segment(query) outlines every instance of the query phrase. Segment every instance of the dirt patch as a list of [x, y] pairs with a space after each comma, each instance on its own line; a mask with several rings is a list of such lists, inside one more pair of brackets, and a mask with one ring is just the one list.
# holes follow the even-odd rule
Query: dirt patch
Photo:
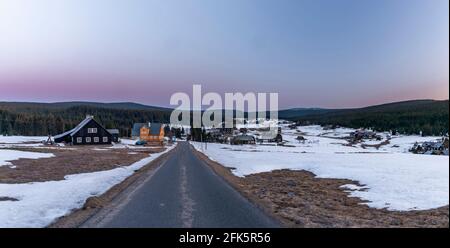
[[0, 195], [0, 201], [20, 201], [18, 199], [9, 197], [1, 197]]
[[14, 150], [51, 153], [56, 156], [51, 158], [31, 159], [22, 159], [11, 161], [14, 167], [12, 168], [5, 166], [0, 167], [0, 183], [17, 183], [40, 182], [52, 180], [63, 180], [66, 175], [108, 170], [123, 166], [127, 166], [142, 159], [152, 153], [162, 152], [163, 148], [155, 149], [129, 149], [125, 148], [117, 149], [108, 149], [108, 146], [85, 146], [81, 147], [72, 147], [75, 149], [39, 148], [14, 148]]
[[278, 170], [250, 175], [244, 178], [237, 177], [227, 168], [216, 162], [212, 161], [203, 154], [196, 151], [196, 154], [202, 158], [215, 172], [221, 176], [251, 201], [258, 205], [269, 214], [274, 216], [288, 227], [316, 227], [320, 228], [347, 227], [443, 227], [449, 228], [449, 207], [447, 206], [436, 209], [423, 211], [392, 211], [370, 208], [359, 198], [351, 197], [347, 191], [339, 187], [346, 184], [353, 184], [361, 186], [356, 182], [348, 180], [315, 178], [315, 174], [305, 171]]
[[139, 185], [155, 172], [154, 171], [166, 161], [174, 149], [164, 154], [157, 158], [147, 165], [138, 170], [132, 175], [120, 183], [114, 186], [102, 195], [88, 198], [82, 208], [74, 210], [71, 214], [60, 218], [47, 227], [52, 228], [71, 228], [80, 227], [93, 216], [109, 204], [124, 191], [128, 189], [133, 185]]
[[368, 144], [361, 144], [361, 146], [364, 150], [365, 149], [369, 147], [373, 147], [377, 149], [377, 150], [383, 146], [389, 145], [390, 144], [390, 140], [386, 140], [382, 142], [381, 143], [372, 145]]

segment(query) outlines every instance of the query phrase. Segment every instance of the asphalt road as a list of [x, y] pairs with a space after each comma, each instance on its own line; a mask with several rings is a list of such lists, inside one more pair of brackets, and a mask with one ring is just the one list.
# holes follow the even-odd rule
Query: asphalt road
[[115, 202], [113, 209], [94, 216], [87, 226], [93, 227], [207, 227], [211, 228], [218, 227], [277, 227], [278, 225], [273, 219], [267, 216], [230, 186], [222, 178], [218, 176], [200, 159], [194, 154], [191, 146], [186, 142], [179, 142], [178, 146], [171, 152], [170, 156], [154, 174], [143, 182], [131, 193], [126, 193], [126, 197], [119, 197], [120, 202]]

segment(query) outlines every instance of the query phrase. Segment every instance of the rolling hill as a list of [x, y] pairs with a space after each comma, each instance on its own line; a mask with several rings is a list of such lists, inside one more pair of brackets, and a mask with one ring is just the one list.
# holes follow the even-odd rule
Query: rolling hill
[[14, 102], [0, 102], [0, 134], [13, 135], [56, 135], [72, 128], [85, 118], [86, 114], [93, 115], [107, 128], [117, 128], [122, 136], [126, 136], [130, 135], [132, 125], [136, 122], [144, 122], [148, 121], [157, 122], [167, 122], [170, 117], [171, 109], [144, 105], [130, 102], [112, 103], [78, 102], [42, 103]]
[[371, 128], [381, 131], [396, 130], [402, 133], [411, 134], [417, 134], [422, 131], [424, 135], [440, 135], [448, 133], [449, 127], [449, 100], [440, 101], [434, 100], [415, 100], [411, 101], [407, 101], [391, 103], [361, 108], [334, 110], [326, 111], [321, 113], [316, 111], [308, 114], [292, 115], [286, 118], [302, 124], [339, 125], [348, 127], [359, 128]]
[[[0, 134], [15, 135], [54, 135], [74, 127], [88, 114], [93, 115], [107, 128], [118, 128], [122, 136], [129, 136], [132, 123], [149, 121], [156, 122], [168, 122], [172, 109], [152, 106], [129, 102], [108, 103], [86, 102], [33, 103], [23, 102], [0, 102]], [[449, 127], [449, 101], [423, 100], [415, 100], [378, 105], [363, 108], [343, 109], [297, 108], [279, 111], [279, 118], [291, 120], [303, 124], [337, 125], [358, 128], [373, 128], [380, 131], [396, 130], [402, 133], [416, 134], [421, 131], [426, 135], [439, 135], [448, 133]]]

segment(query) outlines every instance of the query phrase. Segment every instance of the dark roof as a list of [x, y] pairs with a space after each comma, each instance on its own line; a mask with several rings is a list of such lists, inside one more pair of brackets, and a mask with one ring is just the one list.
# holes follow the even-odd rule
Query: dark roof
[[74, 128], [68, 131], [58, 135], [54, 136], [54, 140], [55, 139], [61, 138], [68, 135], [73, 136], [75, 134], [87, 124], [92, 120], [96, 121], [93, 118], [93, 116], [88, 116]]
[[140, 130], [143, 126], [147, 126], [149, 124], [147, 123], [134, 123], [133, 125], [132, 132], [132, 136], [140, 136]]
[[119, 134], [119, 130], [117, 129], [107, 129], [108, 132], [112, 134]]
[[136, 137], [140, 136], [140, 129], [145, 126], [150, 128], [150, 134], [154, 134], [152, 135], [159, 134], [160, 132], [160, 130], [163, 125], [162, 123], [134, 123], [133, 126], [132, 132], [132, 136]]
[[248, 141], [254, 141], [255, 139], [255, 137], [250, 135], [238, 135], [236, 136], [235, 137], [234, 135], [233, 140]]
[[158, 134], [158, 136], [163, 125], [162, 123], [151, 123], [150, 126], [150, 133], [153, 135]]

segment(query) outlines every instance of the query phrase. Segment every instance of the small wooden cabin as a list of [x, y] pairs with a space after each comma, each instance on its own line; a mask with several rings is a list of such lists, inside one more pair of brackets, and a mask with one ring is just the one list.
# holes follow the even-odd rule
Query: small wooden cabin
[[75, 145], [92, 145], [111, 144], [113, 141], [113, 137], [111, 133], [95, 120], [93, 116], [88, 116], [74, 128], [68, 131], [58, 135], [54, 136], [54, 141], [57, 143], [65, 143]]
[[139, 137], [141, 141], [145, 141], [151, 143], [162, 143], [164, 140], [164, 133], [165, 135], [164, 129], [164, 125], [160, 123], [148, 123], [148, 125], [145, 125], [140, 128], [140, 137]]

